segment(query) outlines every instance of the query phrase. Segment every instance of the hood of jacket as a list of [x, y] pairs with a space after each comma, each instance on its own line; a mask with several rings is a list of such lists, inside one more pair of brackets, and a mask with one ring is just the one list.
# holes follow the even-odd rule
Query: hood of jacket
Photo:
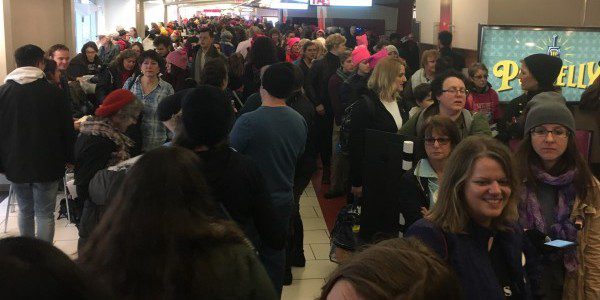
[[5, 79], [5, 83], [10, 80], [14, 81], [22, 85], [30, 83], [45, 77], [44, 73], [40, 68], [34, 67], [29, 66], [25, 67], [18, 68], [11, 72]]

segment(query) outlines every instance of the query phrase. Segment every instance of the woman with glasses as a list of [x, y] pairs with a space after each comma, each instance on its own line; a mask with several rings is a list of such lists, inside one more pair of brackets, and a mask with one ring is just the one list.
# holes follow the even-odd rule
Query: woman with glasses
[[486, 116], [490, 125], [495, 124], [500, 117], [499, 104], [499, 98], [497, 93], [488, 81], [488, 69], [483, 63], [475, 63], [468, 69], [469, 79], [470, 79], [469, 86], [470, 93], [468, 94], [465, 108], [473, 113], [476, 112], [483, 114]]
[[424, 138], [422, 142], [427, 156], [423, 158], [416, 164], [414, 170], [407, 172], [403, 175], [399, 188], [402, 193], [399, 200], [400, 208], [400, 212], [405, 220], [404, 227], [408, 228], [415, 222], [423, 217], [433, 206], [437, 202], [438, 194], [439, 184], [444, 172], [444, 166], [453, 149], [457, 146], [460, 141], [460, 135], [457, 127], [452, 120], [447, 117], [437, 115], [430, 118], [422, 129]]
[[83, 45], [81, 49], [81, 53], [77, 54], [69, 63], [67, 70], [67, 74], [70, 79], [75, 79], [81, 77], [85, 75], [95, 75], [99, 70], [102, 64], [102, 62], [98, 55], [98, 48], [95, 42], [88, 42]]
[[508, 148], [495, 139], [485, 136], [471, 136], [461, 141], [448, 159], [440, 184], [437, 202], [426, 214], [424, 218], [416, 222], [408, 230], [405, 236], [419, 239], [437, 253], [457, 275], [463, 294], [461, 299], [486, 300], [515, 299], [531, 299], [522, 263], [523, 233], [518, 227], [518, 218], [517, 207], [519, 199], [517, 190], [519, 181]]
[[[476, 134], [482, 134], [491, 135], [491, 131], [485, 115], [478, 113], [472, 113], [465, 109], [466, 97], [469, 92], [466, 88], [465, 84], [465, 80], [462, 74], [452, 70], [449, 70], [435, 77], [431, 84], [431, 93], [434, 103], [419, 113], [410, 118], [408, 122], [402, 126], [399, 133], [409, 136], [422, 138], [422, 129], [428, 118], [435, 115], [439, 115], [449, 117], [458, 127], [461, 138]], [[417, 149], [417, 153], [422, 153], [422, 149]]]
[[[524, 179], [524, 186], [519, 207], [519, 221], [525, 232], [532, 250], [527, 253], [528, 268], [531, 272], [530, 280], [534, 294], [541, 299], [600, 299], [600, 185], [594, 177], [578, 150], [575, 141], [575, 124], [573, 116], [564, 103], [565, 99], [557, 93], [548, 92], [536, 95], [532, 100], [533, 104], [526, 117], [523, 139], [517, 154], [520, 170]], [[565, 247], [551, 247], [545, 244], [552, 240], [561, 240], [569, 242]]]

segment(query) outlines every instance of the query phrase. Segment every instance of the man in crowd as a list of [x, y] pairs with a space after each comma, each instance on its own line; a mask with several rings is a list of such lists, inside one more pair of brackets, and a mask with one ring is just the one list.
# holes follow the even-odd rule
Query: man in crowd
[[213, 31], [209, 28], [202, 28], [199, 33], [199, 45], [197, 45], [193, 51], [193, 56], [194, 58], [192, 64], [191, 76], [195, 79], [197, 83], [200, 83], [204, 67], [207, 62], [213, 59], [220, 58], [224, 59], [226, 62], [226, 57], [219, 52], [213, 44], [214, 39], [214, 35]]
[[448, 57], [452, 59], [454, 69], [460, 72], [465, 68], [465, 61], [464, 57], [459, 54], [452, 49], [452, 43], [453, 35], [448, 31], [443, 31], [438, 34], [438, 44], [440, 53], [442, 57]]
[[253, 38], [257, 35], [262, 34], [262, 32], [259, 27], [253, 26], [248, 30], [249, 34], [248, 39], [243, 41], [239, 43], [236, 49], [236, 53], [242, 54], [245, 59], [247, 55], [251, 46]]
[[[231, 133], [231, 145], [238, 151], [251, 157], [257, 164], [267, 183], [267, 189], [270, 194], [275, 211], [278, 212], [279, 222], [278, 226], [287, 230], [290, 221], [294, 199], [293, 191], [295, 167], [299, 157], [304, 151], [307, 135], [307, 125], [303, 117], [293, 109], [286, 105], [286, 98], [292, 94], [294, 73], [285, 63], [277, 63], [268, 67], [262, 77], [262, 85], [260, 91], [262, 102], [262, 106], [254, 111], [242, 115], [235, 124]], [[285, 259], [285, 250], [273, 249], [265, 245], [261, 245], [259, 252], [262, 261], [277, 291], [281, 293], [284, 279]]]
[[66, 70], [69, 64], [70, 58], [70, 51], [68, 47], [62, 44], [55, 44], [49, 48], [48, 53], [47, 51], [48, 58], [55, 61], [57, 65], [57, 68], [60, 72], [60, 81], [59, 88], [61, 88], [68, 103], [71, 103], [71, 99]]
[[75, 135], [69, 106], [58, 89], [46, 80], [44, 74], [44, 51], [36, 45], [26, 45], [17, 49], [14, 54], [17, 68], [6, 76], [5, 84], [0, 87], [0, 173], [4, 173], [9, 180], [16, 195], [19, 208], [18, 224], [21, 235], [38, 238], [52, 243], [54, 235], [54, 213], [59, 183], [64, 175], [65, 165], [71, 160]]
[[328, 86], [329, 80], [336, 72], [340, 65], [339, 55], [345, 51], [346, 38], [339, 34], [332, 34], [326, 40], [326, 46], [328, 53], [321, 59], [314, 61], [312, 66], [309, 71], [308, 82], [305, 86], [307, 95], [315, 106], [318, 115], [317, 120], [317, 129], [319, 137], [319, 150], [323, 167], [323, 176], [322, 181], [325, 185], [330, 183], [330, 170], [332, 145], [333, 123], [333, 112], [329, 97]]

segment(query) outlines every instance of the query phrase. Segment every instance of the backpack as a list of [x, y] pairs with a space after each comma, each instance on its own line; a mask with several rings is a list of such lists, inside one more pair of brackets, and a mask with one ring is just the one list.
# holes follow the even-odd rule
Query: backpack
[[[340, 134], [339, 143], [336, 147], [337, 152], [347, 155], [349, 154], [350, 142], [350, 136], [352, 117], [352, 113], [359, 104], [360, 103], [360, 99], [351, 104], [344, 110], [344, 114], [341, 121], [340, 126]], [[373, 106], [372, 101], [365, 94], [360, 97], [365, 100], [367, 109], [370, 114], [373, 110]]]

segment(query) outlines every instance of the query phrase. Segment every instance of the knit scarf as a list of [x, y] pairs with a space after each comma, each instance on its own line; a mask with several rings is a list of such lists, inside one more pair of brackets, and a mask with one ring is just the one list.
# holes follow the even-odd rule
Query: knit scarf
[[342, 67], [341, 67], [337, 69], [336, 74], [341, 78], [342, 82], [345, 82], [351, 75], [351, 73], [348, 73], [344, 72]]
[[[577, 236], [577, 230], [570, 218], [576, 195], [576, 190], [573, 181], [576, 173], [575, 170], [570, 170], [559, 176], [552, 176], [536, 167], [533, 167], [536, 179], [541, 182], [558, 188], [558, 204], [554, 211], [554, 223], [548, 229], [542, 215], [540, 204], [537, 198], [536, 191], [529, 184], [522, 194], [522, 202], [519, 208], [519, 217], [521, 225], [527, 229], [536, 229], [549, 235], [551, 239], [559, 239], [576, 242]], [[578, 264], [575, 248], [564, 252], [563, 263], [568, 272], [576, 271]]]
[[122, 133], [114, 129], [114, 127], [105, 120], [92, 117], [81, 124], [80, 131], [83, 134], [87, 134], [97, 136], [101, 136], [109, 139], [116, 144], [117, 150], [111, 154], [111, 157], [108, 162], [107, 167], [113, 166], [121, 162], [130, 158], [128, 151], [133, 145], [133, 141]]

